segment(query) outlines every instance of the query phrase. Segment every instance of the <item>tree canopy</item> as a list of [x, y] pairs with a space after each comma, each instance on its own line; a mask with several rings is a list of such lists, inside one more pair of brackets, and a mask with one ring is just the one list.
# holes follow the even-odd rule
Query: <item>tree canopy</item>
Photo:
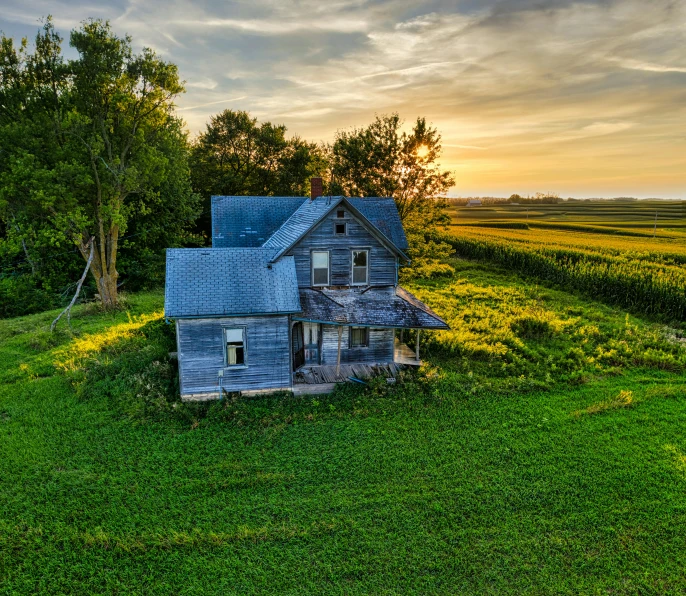
[[[5, 227], [5, 253], [21, 245], [27, 261], [37, 254], [41, 263], [56, 249], [74, 244], [87, 260], [89, 238], [95, 238], [95, 255], [90, 270], [104, 306], [117, 305], [119, 247], [136, 245], [136, 255], [158, 251], [160, 243], [171, 246], [183, 240], [198, 211], [198, 199], [191, 191], [188, 161], [188, 145], [182, 121], [176, 117], [173, 100], [184, 90], [175, 65], [160, 60], [150, 48], [134, 54], [130, 38], [115, 35], [107, 21], [88, 20], [70, 34], [70, 43], [79, 57], [66, 61], [62, 54], [62, 41], [49, 17], [36, 38], [33, 53], [24, 39], [19, 45], [4, 36], [0, 39], [0, 161], [0, 215]], [[34, 266], [32, 274], [39, 274], [42, 268]], [[134, 274], [135, 260], [127, 264]]]
[[432, 240], [432, 233], [448, 222], [444, 197], [455, 181], [452, 173], [441, 168], [439, 162], [442, 150], [440, 133], [423, 118], [417, 118], [410, 132], [401, 131], [403, 123], [397, 113], [378, 117], [367, 127], [338, 132], [330, 150], [330, 171], [329, 192], [334, 195], [359, 196], [386, 196], [394, 198], [408, 237], [414, 267], [406, 275], [442, 273], [450, 269], [437, 262], [451, 251], [449, 245]]
[[[275, 125], [270, 122], [260, 123], [247, 112], [228, 109], [217, 115], [212, 116], [204, 132], [199, 135], [192, 145], [191, 170], [194, 190], [200, 194], [206, 202], [205, 212], [209, 211], [209, 200], [211, 195], [300, 196], [309, 195], [309, 182], [312, 176], [320, 176], [326, 171], [327, 163], [324, 150], [315, 143], [307, 142], [296, 136], [287, 139], [285, 125]], [[203, 220], [204, 227], [209, 231], [209, 216]]]

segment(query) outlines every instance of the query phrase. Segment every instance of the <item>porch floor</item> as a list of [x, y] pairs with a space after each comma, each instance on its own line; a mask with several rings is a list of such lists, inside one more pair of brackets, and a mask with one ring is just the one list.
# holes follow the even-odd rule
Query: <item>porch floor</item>
[[417, 360], [415, 352], [405, 344], [401, 343], [398, 338], [395, 338], [394, 349], [394, 361], [396, 364], [400, 364], [412, 366], [420, 366], [423, 362], [421, 360]]
[[384, 376], [388, 378], [395, 378], [399, 370], [407, 366], [419, 366], [422, 362], [415, 359], [415, 354], [408, 346], [401, 344], [396, 338], [394, 349], [394, 362], [370, 364], [363, 363], [341, 364], [339, 368], [335, 365], [304, 365], [294, 372], [294, 385], [330, 385], [340, 382], [347, 382], [352, 377], [363, 380], [378, 376]]
[[325, 384], [350, 381], [350, 376], [359, 379], [367, 379], [376, 376], [383, 375], [387, 377], [394, 377], [402, 367], [394, 363], [372, 364], [363, 364], [342, 364], [337, 372], [337, 365], [306, 365], [298, 369], [294, 374], [294, 384]]

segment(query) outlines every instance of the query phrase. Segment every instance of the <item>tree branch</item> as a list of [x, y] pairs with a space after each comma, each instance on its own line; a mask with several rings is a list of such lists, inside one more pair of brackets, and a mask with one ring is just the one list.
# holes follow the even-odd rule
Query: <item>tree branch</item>
[[86, 266], [77, 286], [74, 296], [69, 304], [56, 318], [51, 324], [50, 331], [53, 332], [61, 317], [66, 313], [69, 327], [71, 328], [70, 316], [71, 310], [77, 299], [84, 281], [87, 275], [94, 256], [94, 237], [91, 237], [88, 243], [90, 246], [90, 254]]

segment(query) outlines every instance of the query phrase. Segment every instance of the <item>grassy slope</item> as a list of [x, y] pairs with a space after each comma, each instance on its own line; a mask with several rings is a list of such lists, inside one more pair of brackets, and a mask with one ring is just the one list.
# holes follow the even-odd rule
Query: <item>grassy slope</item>
[[[272, 399], [235, 400], [205, 411], [186, 410], [145, 417], [118, 400], [117, 391], [128, 391], [121, 365], [129, 358], [154, 361], [159, 353], [144, 353], [153, 337], [160, 352], [167, 348], [157, 320], [137, 326], [135, 316], [161, 308], [159, 293], [133, 297], [128, 314], [96, 315], [81, 309], [74, 323], [83, 334], [75, 341], [63, 334], [55, 341], [39, 330], [50, 321], [50, 313], [0, 323], [0, 593], [388, 593], [670, 593], [686, 591], [686, 386], [681, 375], [652, 369], [588, 369], [594, 376], [581, 387], [553, 382], [551, 391], [488, 391], [489, 362], [475, 363], [469, 373], [434, 346], [434, 360], [448, 373], [437, 381], [410, 380], [390, 392], [347, 387], [331, 396], [296, 400]], [[517, 287], [528, 297], [533, 293], [561, 318], [578, 312], [587, 325], [621, 326], [625, 315], [553, 290], [539, 291], [493, 268], [466, 266], [459, 274], [475, 285]], [[524, 354], [562, 353], [579, 340], [563, 334], [552, 340], [527, 340]], [[87, 367], [103, 391], [83, 391], [81, 368]], [[507, 375], [535, 375], [538, 364], [533, 360]], [[472, 299], [471, 308], [492, 308], [492, 294]], [[633, 391], [631, 404], [615, 397], [622, 391]], [[653, 332], [633, 319], [638, 334]]]

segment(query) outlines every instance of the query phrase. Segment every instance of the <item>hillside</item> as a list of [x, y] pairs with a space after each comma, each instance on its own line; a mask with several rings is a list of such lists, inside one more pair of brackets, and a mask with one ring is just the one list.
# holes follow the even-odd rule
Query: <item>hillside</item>
[[0, 593], [242, 593], [569, 593], [613, 591], [620, 593], [673, 593], [686, 591], [686, 499], [685, 495], [686, 353], [681, 332], [557, 290], [538, 286], [492, 266], [455, 261], [456, 278], [420, 283], [411, 288], [449, 320], [454, 330], [433, 335], [427, 346], [428, 365], [396, 386], [342, 387], [329, 397], [232, 399], [199, 408], [175, 402], [175, 372], [165, 355], [173, 345], [172, 326], [165, 324], [159, 292], [129, 296], [126, 310], [113, 315], [80, 305], [74, 317], [75, 337], [63, 330], [53, 337], [46, 330], [54, 312], [0, 322]]

